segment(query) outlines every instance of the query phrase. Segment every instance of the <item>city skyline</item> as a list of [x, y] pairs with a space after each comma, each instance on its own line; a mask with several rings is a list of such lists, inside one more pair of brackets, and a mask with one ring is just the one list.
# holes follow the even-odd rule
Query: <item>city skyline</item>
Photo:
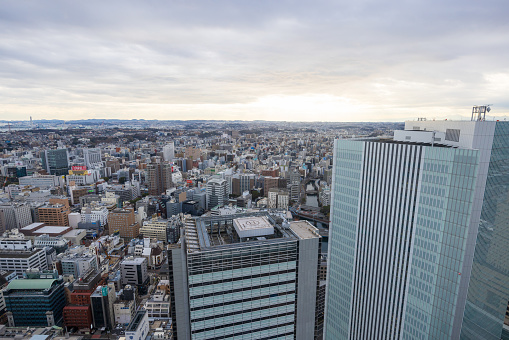
[[0, 115], [3, 120], [54, 119], [114, 119], [320, 121], [402, 121], [411, 117], [468, 119], [471, 105], [493, 104], [492, 117], [509, 116], [509, 105], [505, 90], [509, 84], [506, 16], [509, 5], [501, 1], [440, 3], [420, 2], [410, 4], [398, 1], [382, 6], [373, 2], [339, 3], [270, 2], [242, 3], [228, 1], [192, 4], [180, 3], [162, 4], [153, 2], [71, 3], [19, 3], [7, 1], [0, 12], [2, 33], [0, 37], [0, 97], [3, 104]]

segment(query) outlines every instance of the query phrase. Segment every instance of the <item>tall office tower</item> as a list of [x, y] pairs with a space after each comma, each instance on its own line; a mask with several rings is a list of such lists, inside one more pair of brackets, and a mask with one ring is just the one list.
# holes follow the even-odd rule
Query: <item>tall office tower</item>
[[211, 209], [219, 205], [223, 205], [227, 203], [228, 199], [227, 189], [227, 185], [226, 180], [219, 178], [212, 178], [207, 182], [206, 187], [206, 195], [207, 209]]
[[175, 157], [175, 151], [174, 142], [169, 142], [168, 144], [163, 147], [163, 157], [165, 161], [172, 161]]
[[157, 196], [163, 193], [172, 186], [172, 173], [171, 164], [165, 163], [151, 163], [147, 165], [147, 181], [149, 190], [149, 194]]
[[405, 131], [395, 131], [393, 140], [335, 140], [332, 194], [332, 223], [330, 229], [327, 287], [325, 339], [501, 339], [509, 297], [509, 227], [507, 215], [509, 208], [509, 122], [475, 120], [471, 121], [414, 121], [405, 123]]
[[42, 161], [42, 167], [50, 174], [59, 176], [68, 175], [68, 165], [69, 167], [68, 158], [68, 154], [67, 149], [58, 149], [54, 150], [49, 150], [43, 151], [41, 155]]
[[168, 251], [170, 279], [173, 337], [178, 340], [219, 339], [314, 339], [317, 331], [316, 317], [320, 239], [317, 229], [305, 221], [290, 222], [284, 226], [278, 224], [266, 211], [223, 216], [202, 217], [186, 221], [184, 234], [179, 243], [171, 245]]
[[101, 152], [100, 148], [85, 148], [83, 149], [83, 153], [85, 164], [88, 168], [89, 168], [101, 163], [102, 159], [101, 158]]

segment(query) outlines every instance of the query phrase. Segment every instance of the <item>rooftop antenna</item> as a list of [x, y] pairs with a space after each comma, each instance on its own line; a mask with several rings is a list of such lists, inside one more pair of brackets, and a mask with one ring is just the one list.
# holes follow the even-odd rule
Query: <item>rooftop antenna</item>
[[493, 104], [487, 104], [485, 105], [477, 106], [473, 106], [472, 112], [471, 121], [485, 121], [485, 116], [487, 111], [489, 113], [491, 110], [490, 106]]

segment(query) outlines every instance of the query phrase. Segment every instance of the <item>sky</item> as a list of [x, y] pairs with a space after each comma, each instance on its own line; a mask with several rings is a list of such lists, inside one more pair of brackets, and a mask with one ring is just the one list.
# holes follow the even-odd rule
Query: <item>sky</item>
[[502, 119], [509, 114], [509, 0], [392, 1], [287, 1], [283, 0], [189, 1], [35, 1], [5, 0], [0, 7], [0, 120], [49, 119], [143, 119], [182, 120], [203, 119], [297, 121], [400, 121], [422, 117], [430, 119], [469, 119], [473, 105], [493, 104], [488, 119]]

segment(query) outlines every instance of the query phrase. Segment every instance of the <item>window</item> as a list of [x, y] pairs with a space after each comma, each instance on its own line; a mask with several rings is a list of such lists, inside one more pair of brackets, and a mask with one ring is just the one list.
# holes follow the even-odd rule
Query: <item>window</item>
[[460, 129], [446, 129], [445, 140], [449, 141], [458, 142], [459, 142], [460, 133]]

